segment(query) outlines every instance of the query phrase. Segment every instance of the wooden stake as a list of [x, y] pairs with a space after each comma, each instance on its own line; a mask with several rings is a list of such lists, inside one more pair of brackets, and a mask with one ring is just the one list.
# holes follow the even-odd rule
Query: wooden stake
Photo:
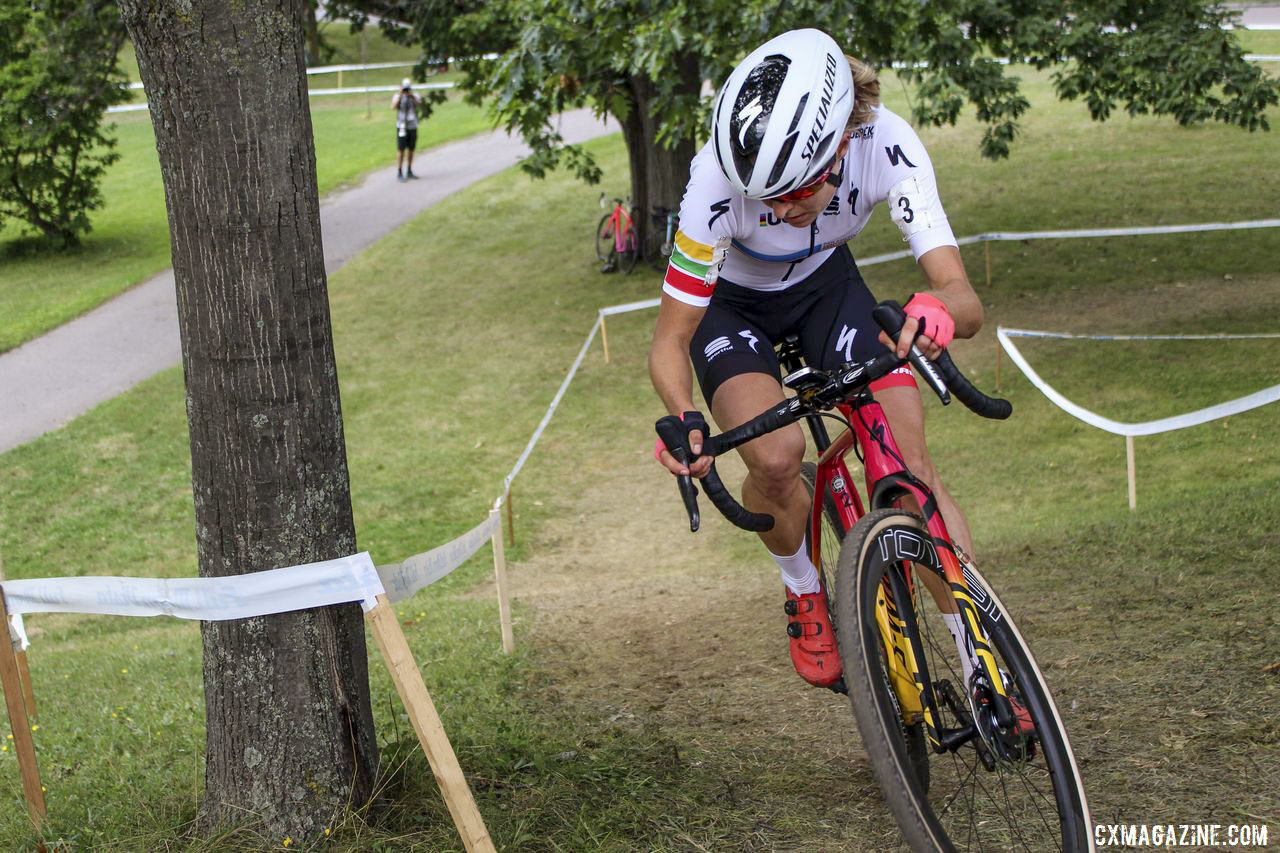
[[504, 503], [506, 508], [508, 535], [508, 539], [514, 546], [515, 542], [513, 520], [512, 493], [510, 489], [506, 493]]
[[389, 600], [384, 593], [376, 597], [377, 605], [366, 616], [397, 690], [401, 698], [467, 851], [496, 851], [467, 783]]
[[[505, 557], [502, 533], [501, 519], [499, 518], [494, 530], [492, 541], [495, 569], [495, 576], [499, 605], [502, 645], [505, 653], [510, 654], [514, 651], [514, 641], [509, 596], [506, 576]], [[493, 509], [490, 516], [497, 514], [499, 510]]]
[[[32, 718], [38, 717], [26, 652], [21, 647], [18, 637], [12, 636], [13, 648], [18, 668], [18, 673], [22, 686], [23, 696], [27, 713]], [[0, 555], [0, 584], [5, 580], [5, 575], [3, 557]], [[8, 630], [7, 623], [4, 630]]]
[[0, 642], [0, 686], [3, 690], [15, 750], [20, 770], [21, 780], [29, 814], [37, 832], [42, 831], [47, 815], [39, 772], [34, 749], [31, 728], [24, 703], [17, 659], [12, 642], [8, 641], [8, 613], [0, 587], [0, 622], [5, 633], [4, 642]]
[[606, 363], [610, 362], [609, 346], [608, 345], [607, 332], [606, 317], [601, 314], [601, 336], [603, 347], [604, 359]]
[[1136, 476], [1135, 453], [1133, 436], [1126, 436], [1127, 471], [1128, 475], [1128, 493], [1129, 507], [1132, 511], [1136, 510]]
[[1001, 379], [1002, 357], [1002, 352], [1003, 348], [997, 335], [996, 342], [995, 375], [995, 387], [997, 392], [1001, 391]]
[[992, 273], [990, 249], [990, 241], [983, 241], [985, 261], [986, 273], [986, 284], [989, 290], [992, 283]]

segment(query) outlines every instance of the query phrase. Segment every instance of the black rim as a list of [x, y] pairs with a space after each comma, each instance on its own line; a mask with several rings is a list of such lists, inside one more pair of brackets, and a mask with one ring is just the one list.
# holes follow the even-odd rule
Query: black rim
[[[980, 721], [973, 726], [973, 705], [967, 701], [957, 648], [924, 584], [916, 581], [912, 595], [931, 680], [938, 698], [940, 730], [976, 730], [982, 733], [950, 752], [936, 753], [930, 744], [923, 752], [905, 731], [889, 686], [884, 653], [875, 621], [875, 594], [888, 567], [873, 548], [864, 548], [870, 565], [864, 568], [861, 593], [864, 610], [863, 648], [876, 654], [875, 671], [880, 674], [874, 700], [887, 732], [897, 732], [892, 750], [904, 776], [912, 779], [910, 796], [917, 800], [917, 808], [960, 850], [1016, 850], [1041, 851], [1087, 849], [1070, 760], [1053, 715], [1015, 635], [1001, 626], [989, 630], [997, 662], [1009, 677], [1008, 693], [1022, 698], [1038, 727], [1035, 737], [1001, 736], [990, 721], [989, 705], [977, 703]], [[908, 525], [889, 525], [882, 532]]]

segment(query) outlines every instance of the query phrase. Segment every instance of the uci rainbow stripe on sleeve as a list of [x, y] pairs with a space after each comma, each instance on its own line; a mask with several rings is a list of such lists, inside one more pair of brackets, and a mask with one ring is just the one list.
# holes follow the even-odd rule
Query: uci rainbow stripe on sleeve
[[682, 231], [677, 230], [675, 242], [663, 286], [664, 292], [684, 303], [703, 308], [709, 304], [711, 295], [715, 288], [716, 272], [713, 266], [714, 252], [712, 247], [693, 240]]

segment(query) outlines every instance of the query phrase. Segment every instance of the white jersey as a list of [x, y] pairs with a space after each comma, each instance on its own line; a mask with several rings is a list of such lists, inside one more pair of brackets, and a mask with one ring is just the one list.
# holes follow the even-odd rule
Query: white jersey
[[718, 278], [759, 291], [780, 291], [801, 282], [819, 268], [832, 252], [862, 231], [876, 205], [887, 200], [892, 220], [898, 224], [916, 259], [932, 249], [957, 244], [938, 196], [932, 164], [914, 129], [903, 119], [883, 106], [877, 109], [873, 122], [855, 129], [845, 158], [839, 187], [825, 210], [809, 228], [797, 228], [779, 220], [763, 202], [739, 195], [722, 174], [710, 142], [695, 155], [680, 210], [680, 222], [663, 290], [677, 300], [702, 308], [708, 304]]

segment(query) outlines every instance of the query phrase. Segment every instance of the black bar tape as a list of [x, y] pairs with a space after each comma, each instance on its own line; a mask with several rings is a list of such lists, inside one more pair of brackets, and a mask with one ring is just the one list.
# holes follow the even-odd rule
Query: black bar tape
[[1008, 400], [990, 397], [975, 387], [958, 369], [948, 353], [944, 351], [934, 363], [951, 391], [964, 405], [976, 414], [989, 419], [1006, 419], [1011, 416], [1012, 406]]
[[707, 495], [720, 512], [732, 523], [742, 529], [754, 532], [770, 531], [774, 526], [775, 520], [772, 515], [752, 512], [744, 508], [725, 488], [713, 465], [704, 478], [703, 482]]
[[736, 428], [712, 437], [704, 442], [703, 454], [718, 456], [764, 434], [788, 425], [798, 420], [798, 416], [791, 410], [790, 403], [784, 402], [774, 409], [764, 413]]
[[[674, 458], [683, 465], [690, 464], [691, 454], [688, 448], [688, 428], [682, 419], [673, 415], [668, 415], [658, 420], [655, 425], [655, 429], [663, 443]], [[700, 516], [696, 500], [698, 492], [689, 475], [676, 475], [678, 489], [689, 517], [691, 532], [697, 532], [700, 525]], [[702, 428], [705, 430], [705, 420]]]

